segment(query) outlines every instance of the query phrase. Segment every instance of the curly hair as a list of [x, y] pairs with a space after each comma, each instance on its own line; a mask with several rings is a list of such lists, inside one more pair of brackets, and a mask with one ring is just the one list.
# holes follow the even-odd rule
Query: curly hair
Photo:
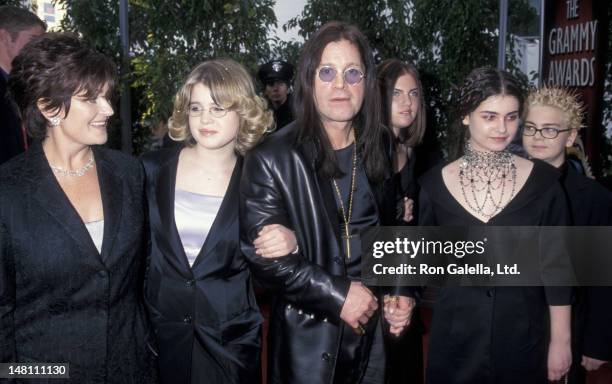
[[450, 159], [456, 159], [462, 156], [465, 142], [469, 137], [469, 130], [463, 126], [462, 120], [471, 113], [478, 108], [479, 105], [489, 97], [501, 95], [513, 97], [517, 99], [519, 106], [519, 116], [523, 115], [524, 102], [525, 98], [523, 90], [518, 80], [511, 73], [501, 70], [488, 67], [481, 67], [472, 70], [458, 90], [457, 99], [455, 103], [454, 116], [453, 122], [451, 128], [451, 133], [453, 140], [450, 150]]
[[274, 119], [272, 111], [268, 109], [266, 101], [256, 95], [252, 79], [244, 67], [231, 59], [216, 59], [203, 62], [196, 66], [187, 77], [185, 82], [175, 96], [174, 106], [172, 115], [168, 122], [170, 138], [176, 141], [183, 141], [189, 146], [194, 146], [195, 142], [190, 132], [188, 124], [189, 120], [188, 111], [192, 88], [199, 83], [206, 85], [210, 90], [213, 101], [221, 107], [234, 111], [238, 114], [240, 122], [235, 148], [236, 152], [243, 155], [259, 143], [267, 131], [274, 128]]
[[409, 75], [413, 77], [417, 85], [420, 101], [419, 108], [416, 112], [416, 117], [410, 126], [400, 130], [398, 140], [410, 147], [415, 147], [421, 143], [425, 134], [426, 128], [426, 124], [425, 101], [423, 97], [423, 89], [418, 71], [412, 62], [403, 62], [397, 59], [387, 59], [377, 66], [379, 88], [382, 102], [382, 110], [386, 125], [391, 128], [392, 126], [392, 119], [391, 115], [393, 98], [393, 94], [397, 80], [404, 75]]
[[44, 139], [47, 134], [48, 121], [39, 109], [39, 104], [43, 105], [45, 110], [66, 116], [70, 110], [71, 98], [77, 94], [87, 98], [95, 98], [101, 93], [104, 87], [108, 86], [108, 96], [112, 93], [115, 84], [116, 66], [108, 57], [88, 47], [75, 33], [48, 33], [33, 40], [23, 48], [13, 61], [8, 84], [9, 95], [17, 106], [28, 133], [33, 138]]
[[526, 111], [530, 107], [536, 105], [548, 106], [555, 107], [565, 113], [568, 121], [568, 128], [579, 130], [584, 127], [583, 122], [585, 108], [583, 103], [579, 101], [577, 93], [565, 88], [557, 86], [544, 86], [541, 88], [532, 90], [528, 96], [525, 107]]

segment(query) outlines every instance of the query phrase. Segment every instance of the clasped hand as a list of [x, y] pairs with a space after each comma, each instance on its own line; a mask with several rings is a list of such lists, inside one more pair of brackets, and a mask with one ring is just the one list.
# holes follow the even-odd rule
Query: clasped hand
[[383, 309], [385, 320], [389, 323], [390, 327], [389, 332], [397, 337], [409, 326], [413, 310], [416, 302], [413, 298], [405, 296], [393, 296], [385, 295], [384, 300], [384, 305]]

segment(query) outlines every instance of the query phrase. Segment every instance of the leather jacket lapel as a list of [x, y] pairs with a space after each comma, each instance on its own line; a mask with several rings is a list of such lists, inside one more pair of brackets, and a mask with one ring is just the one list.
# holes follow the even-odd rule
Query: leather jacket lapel
[[319, 191], [321, 195], [325, 208], [325, 214], [327, 217], [328, 221], [333, 229], [339, 248], [342, 249], [340, 229], [340, 224], [338, 216], [338, 209], [335, 202], [334, 192], [332, 188], [330, 180], [326, 180], [320, 177], [316, 169], [316, 155], [317, 157], [316, 147], [313, 141], [305, 141], [299, 145], [298, 150], [311, 166], [314, 173], [315, 173]]

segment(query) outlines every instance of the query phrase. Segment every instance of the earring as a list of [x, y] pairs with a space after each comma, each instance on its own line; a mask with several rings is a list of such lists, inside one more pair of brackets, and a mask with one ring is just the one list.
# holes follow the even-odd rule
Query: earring
[[60, 118], [56, 116], [49, 119], [51, 126], [58, 126], [60, 123]]

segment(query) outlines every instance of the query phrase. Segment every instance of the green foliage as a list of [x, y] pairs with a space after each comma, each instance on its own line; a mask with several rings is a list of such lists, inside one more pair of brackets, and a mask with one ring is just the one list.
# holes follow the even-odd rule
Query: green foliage
[[[451, 116], [452, 92], [462, 79], [473, 69], [480, 66], [496, 66], [497, 57], [499, 10], [498, 0], [475, 0], [467, 1], [445, 0], [375, 0], [367, 2], [352, 0], [334, 3], [327, 0], [309, 0], [301, 15], [289, 21], [287, 27], [299, 27], [301, 36], [306, 39], [324, 23], [331, 20], [343, 20], [357, 25], [368, 38], [375, 52], [377, 61], [392, 57], [415, 62], [422, 76], [427, 100], [434, 120], [430, 125], [435, 126], [440, 136], [445, 137]], [[526, 0], [510, 1], [508, 25], [518, 32], [531, 33], [537, 29], [537, 16]], [[526, 86], [528, 78], [517, 71], [518, 58], [514, 53], [512, 38], [508, 40], [507, 62], [509, 70], [520, 76]]]
[[27, 8], [23, 6], [22, 1], [18, 0], [0, 0], [0, 6], [9, 5], [13, 6]]
[[[167, 120], [171, 113], [174, 94], [190, 69], [203, 60], [218, 57], [230, 57], [241, 63], [254, 72], [262, 58], [269, 57], [271, 52], [267, 39], [268, 30], [277, 24], [273, 8], [274, 0], [179, 0], [175, 1], [155, 0], [129, 0], [130, 52], [128, 81], [138, 98], [133, 98], [135, 125], [142, 131], [147, 127]], [[58, 0], [68, 11], [63, 27], [68, 30], [77, 31], [92, 45], [121, 63], [119, 32], [119, 2], [115, 0]], [[137, 144], [148, 132], [137, 132], [133, 133]]]
[[266, 60], [262, 60], [262, 62], [270, 61], [276, 59], [281, 59], [296, 65], [299, 59], [300, 52], [303, 44], [299, 42], [295, 41], [284, 41], [274, 38], [272, 41], [271, 56]]

